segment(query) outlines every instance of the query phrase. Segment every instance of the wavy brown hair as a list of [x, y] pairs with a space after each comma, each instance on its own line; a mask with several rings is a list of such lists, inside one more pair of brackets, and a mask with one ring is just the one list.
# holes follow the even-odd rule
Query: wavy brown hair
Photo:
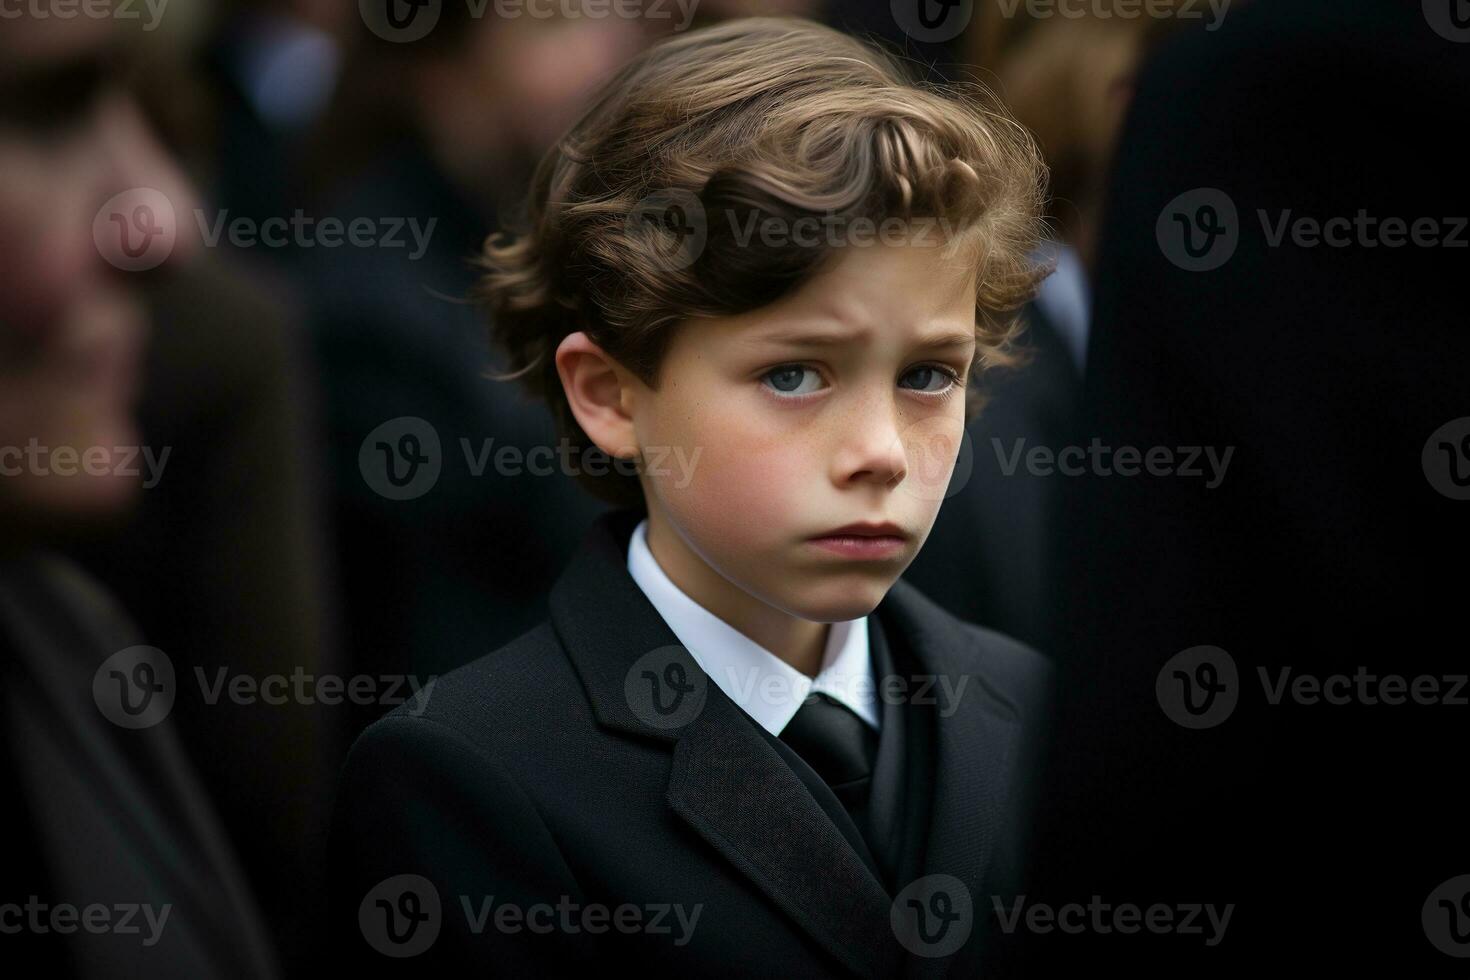
[[[489, 312], [493, 337], [510, 357], [506, 379], [519, 378], [551, 406], [562, 435], [584, 450], [591, 445], [570, 411], [553, 359], [562, 338], [580, 329], [651, 388], [672, 331], [685, 318], [739, 314], [773, 302], [808, 278], [842, 245], [769, 242], [739, 234], [752, 220], [872, 222], [935, 220], [945, 231], [943, 248], [976, 264], [976, 372], [1011, 362], [1018, 308], [1032, 296], [1045, 271], [1029, 259], [1040, 232], [1047, 173], [1033, 140], [985, 90], [975, 86], [946, 89], [917, 81], [901, 62], [850, 36], [811, 22], [786, 18], [748, 18], [671, 37], [644, 51], [623, 68], [536, 170], [520, 234], [491, 236], [485, 247], [477, 295]], [[679, 202], [704, 216], [698, 252], [674, 261], [692, 226], [645, 218], [651, 202]], [[623, 506], [643, 504], [637, 478], [617, 471], [587, 480], [598, 497]], [[978, 385], [967, 389], [967, 415], [979, 409]]]

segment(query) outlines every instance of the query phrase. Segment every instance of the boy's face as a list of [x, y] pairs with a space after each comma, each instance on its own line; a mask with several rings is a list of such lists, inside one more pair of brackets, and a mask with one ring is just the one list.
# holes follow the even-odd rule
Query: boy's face
[[[665, 521], [677, 546], [750, 595], [794, 616], [824, 623], [858, 618], [874, 608], [921, 548], [943, 500], [964, 429], [964, 386], [975, 349], [974, 264], [941, 256], [939, 248], [908, 244], [846, 248], [792, 295], [748, 314], [681, 323], [662, 362], [656, 391], [633, 381], [630, 411], [635, 442], [645, 451], [644, 489], [652, 521]], [[896, 525], [896, 536], [854, 545], [813, 540], [853, 523]], [[660, 466], [653, 453], [672, 451]]]

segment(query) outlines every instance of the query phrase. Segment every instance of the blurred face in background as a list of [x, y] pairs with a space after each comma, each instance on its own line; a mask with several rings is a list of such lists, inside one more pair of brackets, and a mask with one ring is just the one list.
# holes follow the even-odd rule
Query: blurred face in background
[[[68, 19], [28, 15], [5, 20], [0, 32], [0, 238], [0, 528], [13, 538], [16, 530], [115, 512], [136, 493], [142, 467], [122, 457], [140, 441], [132, 417], [146, 330], [138, 273], [124, 272], [103, 255], [109, 243], [93, 235], [100, 209], [119, 193], [144, 186], [163, 193], [181, 216], [192, 208], [185, 181], [150, 134], [138, 107], [117, 81], [121, 54], [116, 20], [79, 16]], [[177, 241], [168, 258], [173, 262], [189, 251], [188, 239], [172, 229]], [[167, 212], [150, 215], [152, 228], [173, 220]]]
[[522, 164], [539, 156], [570, 126], [595, 88], [643, 46], [662, 21], [651, 24], [606, 13], [600, 16], [533, 16], [528, 9], [560, 11], [564, 3], [527, 4], [518, 17], [496, 17], [492, 3], [484, 17], [471, 21], [465, 41], [421, 67], [416, 83], [417, 113], [425, 124], [439, 159], [462, 184], [471, 185], [499, 179], [496, 162], [508, 158]]
[[1107, 170], [1130, 98], [1134, 75], [1140, 62], [1151, 25], [1146, 19], [1056, 17], [1037, 21], [1026, 35], [1003, 55], [996, 69], [1002, 92], [1015, 115], [1038, 139], [1051, 169], [1053, 222], [1062, 240], [1079, 248], [1086, 261], [1090, 261]]

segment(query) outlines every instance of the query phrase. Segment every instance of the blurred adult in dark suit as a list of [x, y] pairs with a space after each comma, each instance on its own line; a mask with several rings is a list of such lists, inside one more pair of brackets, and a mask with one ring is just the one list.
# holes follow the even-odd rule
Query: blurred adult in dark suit
[[[315, 392], [308, 385], [301, 320], [227, 260], [212, 250], [151, 285], [147, 295], [151, 337], [144, 363], [138, 419], [143, 445], [168, 448], [167, 465], [125, 518], [104, 529], [80, 528], [67, 550], [123, 601], [147, 641], [168, 653], [197, 692], [199, 675], [209, 680], [342, 673], [331, 644], [329, 580], [325, 566], [318, 465], [321, 449]], [[219, 807], [224, 827], [239, 852], [287, 963], [297, 964], [317, 947], [314, 920], [323, 899], [320, 859], [334, 771], [347, 746], [347, 709], [291, 697], [279, 705], [192, 696], [178, 699], [173, 710], [191, 760]]]
[[[298, 269], [309, 292], [315, 347], [326, 397], [333, 538], [343, 585], [344, 641], [356, 672], [413, 672], [425, 681], [525, 632], [543, 617], [550, 583], [600, 508], [579, 491], [563, 465], [543, 458], [558, 447], [550, 416], [509, 386], [486, 377], [495, 366], [482, 313], [469, 304], [477, 258], [504, 205], [520, 190], [536, 157], [571, 121], [585, 92], [642, 43], [641, 27], [621, 18], [474, 17], [466, 5], [445, 4], [430, 34], [413, 43], [392, 43], [361, 29], [348, 53], [339, 98], [325, 123], [313, 172], [318, 213], [373, 221], [379, 234], [371, 246], [302, 250]], [[420, 492], [385, 497], [390, 467], [406, 467], [411, 460], [397, 455], [405, 419], [420, 420], [432, 430], [438, 476]], [[382, 711], [360, 712], [362, 724]]]
[[[1465, 374], [1470, 355], [1462, 286], [1470, 197], [1455, 139], [1470, 98], [1470, 32], [1457, 28], [1449, 6], [1302, 2], [1240, 4], [1216, 30], [1190, 30], [1168, 41], [1142, 73], [1118, 154], [1099, 247], [1096, 308], [1079, 433], [1112, 447], [1184, 449], [1206, 447], [1234, 456], [1213, 490], [1199, 476], [1102, 473], [1067, 481], [1061, 510], [1058, 660], [1066, 666], [1032, 900], [1236, 904], [1232, 925], [1218, 945], [1176, 931], [1030, 935], [1033, 973], [1111, 957], [1150, 969], [1233, 970], [1289, 948], [1303, 951], [1320, 968], [1393, 966], [1426, 977], [1454, 965], [1432, 938], [1466, 934], [1460, 898], [1429, 902], [1434, 889], [1467, 869], [1454, 746], [1463, 741], [1463, 709], [1444, 703], [1464, 669], [1462, 561], [1470, 530], [1453, 478], [1470, 445], [1440, 428], [1470, 414]], [[1427, 705], [1382, 680], [1393, 674], [1403, 688], [1429, 677], [1440, 699]]]
[[[0, 39], [0, 265], [0, 730], [0, 782], [7, 788], [0, 823], [8, 854], [0, 878], [0, 919], [6, 960], [48, 976], [269, 977], [279, 972], [273, 945], [230, 842], [170, 715], [167, 655], [141, 646], [138, 630], [106, 592], [55, 548], [76, 527], [116, 517], [140, 490], [140, 433], [131, 415], [148, 324], [140, 275], [164, 273], [196, 250], [184, 219], [193, 200], [186, 182], [157, 144], [123, 83], [127, 54], [117, 19], [52, 17], [30, 10], [8, 20]], [[141, 462], [151, 477], [166, 466], [159, 454]]]

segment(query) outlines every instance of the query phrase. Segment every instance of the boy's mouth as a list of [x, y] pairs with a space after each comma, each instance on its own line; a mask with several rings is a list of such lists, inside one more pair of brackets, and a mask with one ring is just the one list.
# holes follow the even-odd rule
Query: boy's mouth
[[872, 523], [865, 522], [849, 524], [810, 538], [809, 542], [824, 550], [846, 557], [875, 559], [891, 557], [902, 552], [907, 545], [910, 535], [897, 525], [890, 522]]

